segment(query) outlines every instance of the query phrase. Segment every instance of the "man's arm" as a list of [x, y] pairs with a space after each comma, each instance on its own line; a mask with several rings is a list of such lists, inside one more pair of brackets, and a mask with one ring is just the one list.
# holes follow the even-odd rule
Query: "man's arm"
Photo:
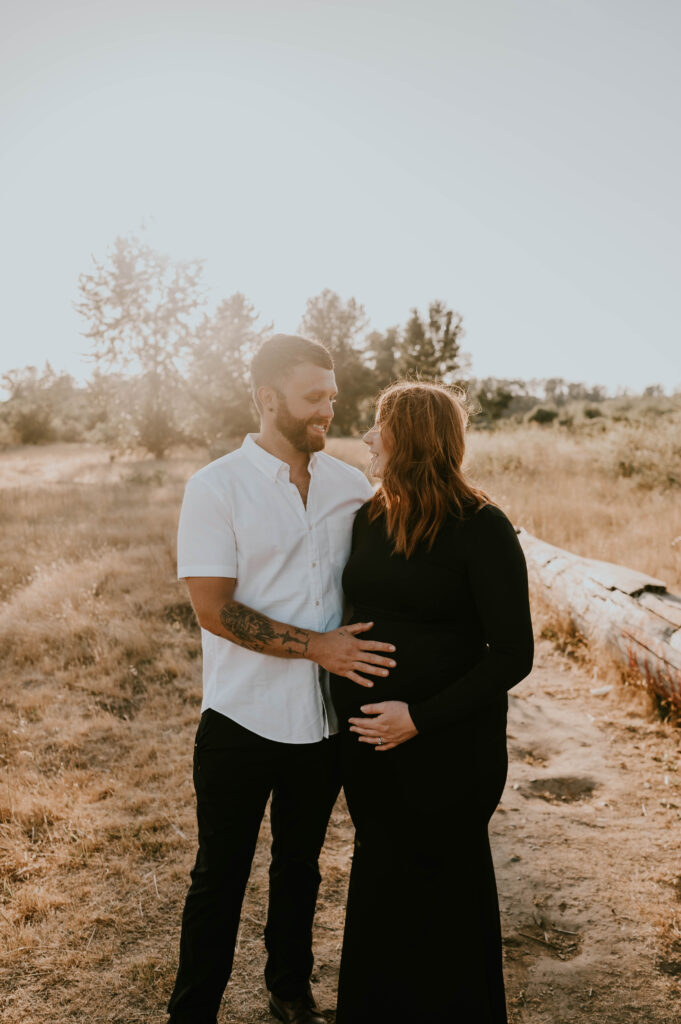
[[250, 650], [281, 658], [304, 658], [315, 662], [334, 674], [343, 676], [360, 685], [373, 686], [360, 672], [387, 677], [389, 668], [395, 667], [395, 661], [378, 652], [392, 653], [396, 650], [393, 644], [360, 639], [357, 635], [371, 628], [372, 623], [358, 623], [322, 633], [279, 622], [233, 599], [236, 579], [219, 577], [192, 577], [186, 579], [191, 600], [199, 622], [203, 628], [236, 644]]

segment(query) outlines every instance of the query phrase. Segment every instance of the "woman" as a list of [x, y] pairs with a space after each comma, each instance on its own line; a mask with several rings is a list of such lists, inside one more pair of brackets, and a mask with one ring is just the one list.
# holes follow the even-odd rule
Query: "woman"
[[397, 667], [362, 694], [344, 678], [332, 677], [333, 698], [341, 721], [344, 788], [356, 835], [340, 973], [337, 1024], [441, 1024], [502, 1024], [506, 1023], [498, 901], [486, 826], [503, 792], [507, 768], [506, 741], [507, 690], [530, 673], [533, 649], [525, 560], [515, 532], [505, 514], [462, 476], [466, 413], [452, 390], [440, 384], [403, 382], [390, 386], [379, 398], [375, 425], [364, 438], [372, 453], [370, 472], [381, 481], [379, 490], [355, 517], [352, 552], [342, 579], [354, 621], [373, 621], [372, 634], [395, 643]]

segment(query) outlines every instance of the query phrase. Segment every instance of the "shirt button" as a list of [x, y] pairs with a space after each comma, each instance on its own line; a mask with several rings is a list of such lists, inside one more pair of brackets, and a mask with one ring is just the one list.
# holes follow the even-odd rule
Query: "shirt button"
[[319, 606], [319, 600], [316, 600], [315, 602], [316, 606]]
[[312, 567], [315, 568], [317, 563], [314, 560], [312, 563]]

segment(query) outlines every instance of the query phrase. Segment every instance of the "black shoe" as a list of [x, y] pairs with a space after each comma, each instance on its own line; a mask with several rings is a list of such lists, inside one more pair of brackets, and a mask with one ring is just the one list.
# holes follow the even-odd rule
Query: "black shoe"
[[280, 999], [271, 992], [268, 993], [270, 1010], [278, 1019], [288, 1024], [327, 1024], [316, 1003], [309, 986], [307, 992], [291, 1000]]

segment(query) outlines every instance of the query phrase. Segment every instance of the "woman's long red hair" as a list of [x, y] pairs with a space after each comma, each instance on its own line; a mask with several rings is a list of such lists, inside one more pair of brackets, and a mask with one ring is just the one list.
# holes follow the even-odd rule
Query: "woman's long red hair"
[[401, 381], [391, 385], [379, 395], [376, 421], [388, 454], [381, 484], [371, 502], [368, 515], [371, 522], [384, 513], [387, 533], [393, 542], [395, 551], [410, 557], [421, 542], [430, 550], [439, 531], [451, 514], [462, 519], [466, 512], [475, 510], [490, 502], [487, 494], [467, 483], [461, 468], [465, 450], [465, 432], [468, 420], [467, 412], [457, 390], [440, 383]]

